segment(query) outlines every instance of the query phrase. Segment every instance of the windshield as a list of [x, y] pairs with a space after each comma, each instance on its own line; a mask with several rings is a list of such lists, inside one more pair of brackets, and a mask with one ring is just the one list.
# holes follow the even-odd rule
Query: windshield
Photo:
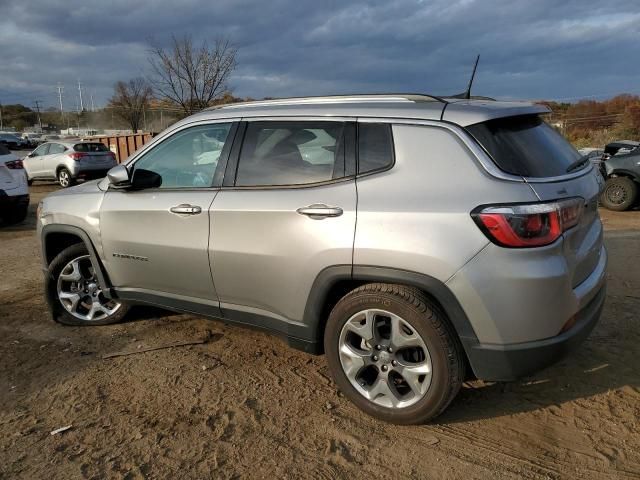
[[528, 177], [551, 177], [565, 175], [569, 167], [581, 157], [575, 149], [562, 135], [536, 115], [527, 115], [502, 118], [492, 120], [467, 127], [468, 131], [486, 150], [500, 169], [511, 174]]
[[74, 145], [74, 150], [77, 152], [106, 152], [110, 150], [103, 144], [101, 143], [82, 143]]

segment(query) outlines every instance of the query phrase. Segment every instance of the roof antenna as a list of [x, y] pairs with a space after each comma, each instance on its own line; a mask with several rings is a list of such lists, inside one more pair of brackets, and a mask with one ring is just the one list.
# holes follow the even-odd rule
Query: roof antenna
[[480, 57], [479, 53], [476, 58], [471, 77], [469, 81], [468, 86], [465, 92], [455, 95], [451, 96], [454, 98], [471, 99], [471, 89]]

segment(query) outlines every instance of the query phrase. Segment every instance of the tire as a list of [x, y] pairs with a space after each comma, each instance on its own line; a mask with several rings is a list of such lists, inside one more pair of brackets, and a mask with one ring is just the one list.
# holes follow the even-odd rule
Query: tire
[[22, 205], [11, 211], [4, 214], [4, 219], [5, 223], [10, 225], [19, 223], [23, 222], [26, 218], [28, 214], [28, 205]]
[[600, 199], [602, 205], [611, 210], [616, 211], [625, 211], [634, 205], [637, 197], [638, 185], [631, 179], [627, 177], [612, 177], [606, 180], [605, 187]]
[[58, 172], [57, 176], [57, 180], [61, 187], [66, 188], [75, 185], [75, 180], [73, 179], [69, 170], [65, 168], [61, 168]]
[[[89, 325], [106, 325], [120, 322], [128, 311], [128, 305], [106, 299], [99, 287], [95, 274], [91, 275], [91, 263], [88, 251], [84, 243], [78, 243], [67, 248], [57, 255], [49, 265], [46, 280], [46, 295], [54, 320], [59, 323], [66, 325], [84, 326]], [[70, 264], [77, 261], [80, 278], [78, 282], [60, 280], [61, 273], [71, 278], [77, 271]], [[68, 297], [63, 301], [60, 297], [60, 292], [78, 296], [75, 309], [68, 304], [74, 305], [74, 299]], [[94, 315], [89, 315], [90, 311], [89, 305], [93, 306], [96, 301], [100, 304]], [[89, 284], [86, 289], [73, 287], [75, 284]], [[113, 313], [107, 314], [107, 310], [113, 310]], [[77, 314], [72, 314], [69, 309], [70, 308]]]
[[[357, 406], [369, 415], [387, 422], [398, 424], [419, 424], [434, 418], [444, 411], [461, 388], [465, 372], [465, 358], [457, 336], [440, 309], [419, 290], [399, 285], [374, 283], [357, 288], [342, 298], [332, 310], [325, 329], [324, 344], [329, 369], [340, 391]], [[428, 350], [420, 355], [416, 364], [408, 362], [405, 355], [412, 356], [424, 347], [392, 348], [393, 325], [399, 325], [403, 329], [397, 344], [408, 343], [421, 343]], [[431, 374], [422, 374], [423, 380], [413, 372], [414, 388], [406, 389], [409, 385], [398, 372], [407, 365], [424, 370], [430, 361]], [[351, 330], [360, 328], [367, 329], [370, 323], [369, 314], [375, 335], [372, 339], [376, 345], [371, 345]], [[394, 386], [386, 389], [391, 393], [375, 396], [382, 378], [388, 378]], [[367, 358], [368, 366], [360, 367], [360, 355]], [[384, 339], [386, 323], [392, 326]], [[357, 361], [350, 364], [356, 350]]]

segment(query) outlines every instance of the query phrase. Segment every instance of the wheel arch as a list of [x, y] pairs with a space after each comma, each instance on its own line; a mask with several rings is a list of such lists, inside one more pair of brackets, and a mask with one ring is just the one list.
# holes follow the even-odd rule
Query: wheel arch
[[307, 301], [304, 317], [304, 323], [310, 326], [313, 336], [312, 340], [317, 346], [315, 353], [322, 353], [323, 337], [326, 324], [330, 311], [344, 294], [364, 284], [377, 282], [399, 284], [416, 288], [425, 294], [443, 311], [458, 337], [465, 351], [478, 343], [477, 337], [466, 314], [460, 304], [451, 291], [443, 282], [431, 276], [415, 272], [384, 267], [361, 265], [342, 265], [326, 268], [317, 276]]
[[629, 178], [635, 182], [640, 184], [640, 174], [627, 169], [621, 168], [615, 168], [608, 172], [607, 173], [607, 180], [611, 178], [620, 177], [625, 177]]
[[54, 258], [65, 249], [74, 244], [83, 243], [87, 249], [91, 258], [92, 265], [97, 273], [99, 283], [104, 293], [110, 293], [110, 284], [106, 271], [88, 234], [79, 227], [70, 225], [52, 224], [46, 225], [42, 228], [41, 239], [42, 259], [46, 270]]

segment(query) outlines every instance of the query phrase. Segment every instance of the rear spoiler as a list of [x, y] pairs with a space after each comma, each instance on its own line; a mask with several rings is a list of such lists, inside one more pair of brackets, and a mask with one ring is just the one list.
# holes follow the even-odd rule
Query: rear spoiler
[[551, 110], [545, 105], [534, 104], [527, 102], [510, 102], [479, 100], [464, 100], [460, 101], [454, 101], [447, 104], [441, 119], [458, 125], [464, 127], [494, 119], [514, 116], [529, 115], [540, 115], [550, 113]]

